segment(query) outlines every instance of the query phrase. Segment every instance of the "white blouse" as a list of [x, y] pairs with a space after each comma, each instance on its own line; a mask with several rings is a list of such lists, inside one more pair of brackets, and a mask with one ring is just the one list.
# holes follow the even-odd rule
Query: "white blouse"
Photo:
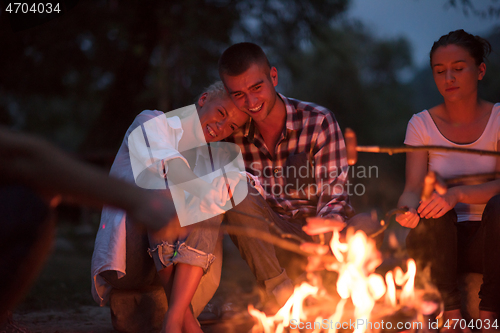
[[[498, 151], [497, 143], [500, 138], [500, 102], [494, 105], [487, 124], [481, 136], [475, 141], [471, 143], [463, 144], [456, 143], [449, 140], [441, 134], [435, 123], [427, 110], [414, 114], [408, 124], [404, 143], [411, 146], [431, 145]], [[429, 151], [429, 160], [428, 169], [436, 172], [445, 179], [452, 178], [465, 175], [483, 173], [490, 173], [495, 171], [496, 163], [496, 157], [490, 156], [472, 154], [453, 152]], [[482, 213], [486, 204], [474, 205], [459, 203], [455, 207], [458, 217], [458, 221], [477, 221], [481, 220]]]

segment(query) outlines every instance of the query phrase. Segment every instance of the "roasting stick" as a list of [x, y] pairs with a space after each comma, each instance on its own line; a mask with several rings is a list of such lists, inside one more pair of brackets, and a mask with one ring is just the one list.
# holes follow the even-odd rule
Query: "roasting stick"
[[[363, 146], [358, 146], [355, 132], [351, 128], [346, 128], [344, 136], [345, 138], [347, 157], [347, 161], [349, 165], [354, 165], [357, 161], [357, 152], [386, 153], [390, 155], [398, 153], [417, 151], [426, 151], [430, 150], [467, 153], [472, 154], [486, 155], [500, 157], [500, 151], [493, 151], [463, 148], [438, 146], [417, 146], [395, 147]], [[491, 173], [485, 173], [460, 176], [448, 179], [440, 179], [439, 183], [443, 184], [450, 185], [459, 183], [463, 181], [482, 179], [486, 180], [500, 177], [500, 172], [495, 172]]]
[[354, 165], [357, 161], [357, 152], [386, 153], [390, 155], [400, 153], [415, 151], [426, 151], [430, 150], [437, 151], [456, 152], [474, 154], [494, 156], [498, 157], [500, 156], [500, 152], [496, 151], [481, 150], [455, 147], [435, 146], [416, 146], [394, 147], [364, 146], [358, 146], [355, 132], [351, 128], [346, 128], [344, 136], [345, 137], [348, 165]]
[[[431, 196], [434, 191], [438, 192], [439, 194], [443, 194], [447, 192], [447, 187], [445, 182], [438, 174], [433, 171], [429, 171], [424, 179], [424, 183], [421, 194], [421, 200], [428, 200]], [[395, 208], [387, 212], [383, 220], [379, 221], [382, 227], [377, 231], [369, 236], [373, 238], [377, 236], [381, 233], [386, 230], [390, 222], [390, 220], [393, 215], [406, 213], [410, 209], [406, 207]]]
[[447, 179], [444, 180], [447, 185], [460, 184], [460, 183], [472, 180], [487, 181], [500, 177], [500, 172], [493, 172], [491, 173], [482, 173], [466, 175], [456, 177]]

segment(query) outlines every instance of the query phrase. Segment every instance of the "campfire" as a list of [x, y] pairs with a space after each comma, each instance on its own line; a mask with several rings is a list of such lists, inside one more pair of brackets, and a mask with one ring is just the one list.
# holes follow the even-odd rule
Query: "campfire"
[[[406, 273], [399, 267], [386, 273], [385, 278], [374, 271], [382, 263], [381, 254], [376, 248], [374, 240], [360, 231], [355, 233], [349, 232], [344, 243], [340, 241], [340, 227], [333, 230], [333, 236], [329, 246], [336, 260], [330, 263], [323, 263], [325, 270], [337, 272], [336, 290], [337, 295], [328, 294], [315, 274], [308, 272], [308, 280], [295, 288], [294, 292], [284, 306], [274, 316], [267, 316], [250, 305], [248, 311], [258, 321], [251, 333], [311, 332], [320, 333], [352, 332], [356, 333], [371, 332], [427, 331], [431, 328], [437, 329], [437, 322], [430, 322], [439, 311], [440, 305], [439, 296], [430, 294], [420, 290], [415, 290], [416, 265], [414, 259], [408, 259]], [[309, 271], [317, 267], [317, 257], [311, 257], [307, 270]]]
[[[293, 294], [282, 308], [274, 316], [267, 316], [250, 305], [248, 311], [259, 323], [253, 327], [252, 333], [310, 332], [315, 333], [326, 332], [330, 333], [345, 332], [361, 333], [368, 332], [421, 332], [438, 331], [438, 318], [442, 313], [442, 305], [439, 293], [433, 288], [415, 289], [416, 262], [408, 258], [405, 273], [399, 266], [386, 273], [384, 278], [374, 270], [382, 263], [381, 254], [376, 248], [374, 240], [360, 231], [355, 233], [347, 231], [346, 242], [340, 241], [340, 231], [345, 225], [317, 218], [310, 218], [312, 224], [317, 224], [317, 228], [324, 228], [323, 223], [330, 223], [333, 236], [329, 246], [309, 243], [301, 243], [300, 251], [317, 254], [309, 258], [308, 271], [308, 281], [296, 287]], [[348, 164], [353, 165], [357, 162], [357, 152], [387, 153], [391, 154], [419, 150], [457, 151], [475, 154], [499, 156], [498, 152], [434, 146], [408, 147], [368, 147], [358, 146], [355, 133], [347, 128], [345, 135]], [[441, 194], [446, 192], [447, 183], [452, 183], [460, 178], [444, 181], [431, 170], [426, 176], [421, 196], [424, 200], [435, 191]], [[318, 276], [310, 272], [317, 271], [319, 267], [338, 273], [335, 295], [329, 294], [322, 286]], [[394, 213], [404, 213], [408, 208], [398, 208], [386, 213], [386, 222]], [[281, 247], [301, 253], [298, 249], [287, 242], [281, 242]], [[278, 229], [277, 233], [284, 238], [294, 238]], [[280, 245], [280, 240], [266, 237], [276, 245]], [[472, 177], [492, 176], [488, 175], [472, 175]], [[324, 256], [335, 258], [325, 261]], [[325, 254], [330, 251], [334, 256]]]

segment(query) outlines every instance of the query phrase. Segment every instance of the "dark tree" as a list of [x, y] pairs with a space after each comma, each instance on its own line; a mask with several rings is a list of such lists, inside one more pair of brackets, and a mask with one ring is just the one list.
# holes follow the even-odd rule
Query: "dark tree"
[[475, 2], [471, 0], [447, 0], [446, 3], [447, 6], [461, 8], [465, 16], [470, 14], [483, 17], [483, 18], [490, 17], [500, 17], [500, 7], [497, 0], [490, 0], [489, 4], [484, 5], [484, 2], [478, 6], [478, 2]]

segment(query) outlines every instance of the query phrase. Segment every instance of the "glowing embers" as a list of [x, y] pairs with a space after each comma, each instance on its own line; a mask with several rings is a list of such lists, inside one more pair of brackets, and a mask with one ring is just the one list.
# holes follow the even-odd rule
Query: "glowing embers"
[[[387, 273], [385, 279], [374, 271], [382, 262], [380, 253], [375, 246], [375, 241], [360, 231], [347, 236], [347, 243], [341, 242], [339, 232], [335, 230], [330, 245], [337, 262], [325, 264], [327, 270], [338, 272], [338, 278], [336, 282], [336, 288], [338, 295], [333, 297], [327, 294], [323, 288], [313, 286], [305, 282], [298, 286], [286, 304], [273, 316], [268, 316], [250, 306], [249, 311], [251, 315], [258, 319], [260, 324], [255, 326], [253, 332], [275, 333], [288, 332], [322, 332], [335, 333], [339, 331], [359, 333], [383, 329], [381, 325], [385, 316], [397, 312], [401, 307], [413, 309], [416, 307], [414, 285], [416, 270], [414, 259], [409, 259], [407, 263], [408, 270], [405, 274], [399, 267]], [[376, 304], [383, 310], [373, 311]], [[346, 309], [354, 306], [354, 311]]]
[[263, 313], [255, 309], [250, 305], [248, 310], [251, 315], [259, 319], [262, 324], [265, 333], [277, 332], [283, 332], [285, 327], [288, 327], [290, 322], [295, 319], [297, 322], [307, 320], [307, 314], [304, 310], [304, 300], [309, 296], [313, 296], [317, 294], [319, 288], [311, 286], [307, 282], [295, 287], [293, 295], [289, 298], [285, 305], [273, 316], [267, 316]]

